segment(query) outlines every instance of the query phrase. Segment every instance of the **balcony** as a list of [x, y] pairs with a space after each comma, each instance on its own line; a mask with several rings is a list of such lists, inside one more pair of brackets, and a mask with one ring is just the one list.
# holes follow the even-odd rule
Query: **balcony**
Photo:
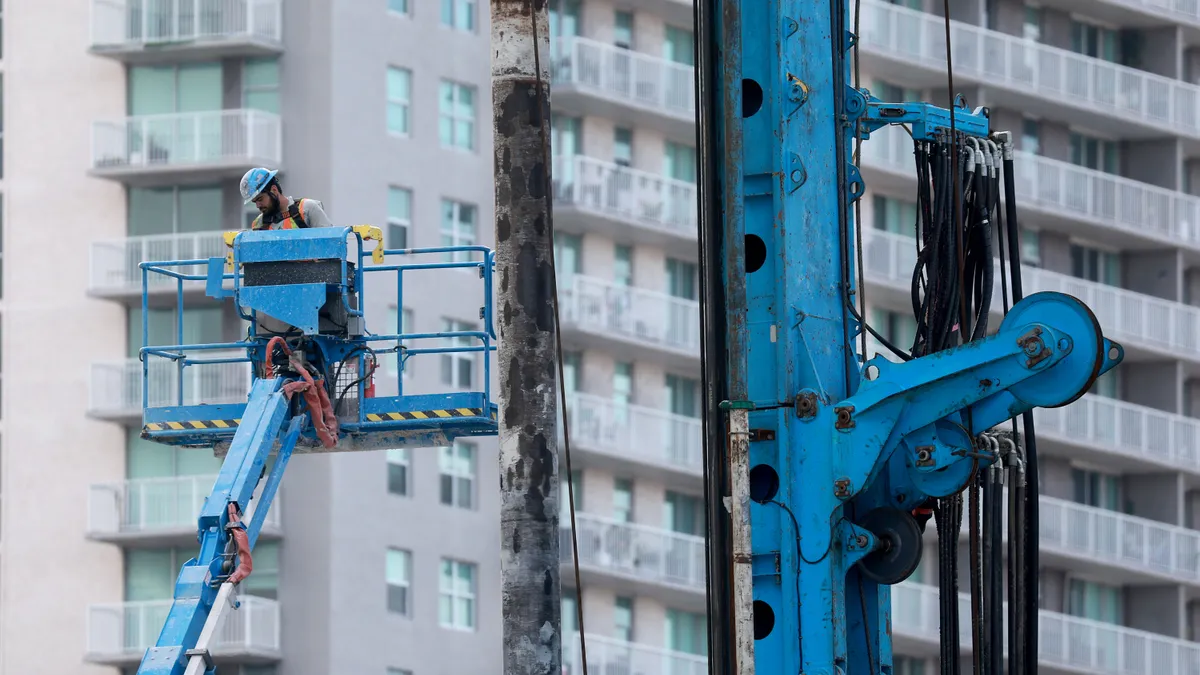
[[92, 0], [90, 52], [134, 65], [204, 59], [209, 60], [273, 55], [282, 52], [282, 0], [206, 0], [202, 3], [190, 0]]
[[130, 186], [143, 186], [198, 183], [226, 179], [239, 179], [246, 170], [258, 165], [277, 166], [281, 163], [281, 117], [261, 110], [233, 109], [212, 111], [140, 116], [111, 121], [100, 121], [93, 124], [91, 175], [120, 181]]
[[[1200, 198], [1026, 152], [1017, 152], [1014, 164], [1016, 190], [1022, 212], [1033, 211], [1068, 232], [1091, 236], [1104, 235], [1107, 242], [1130, 250], [1164, 246], [1181, 247], [1200, 257]], [[863, 169], [884, 172], [878, 176], [867, 176], [868, 187], [889, 187], [913, 195], [916, 186], [912, 139], [905, 131], [896, 127], [886, 127], [863, 142]]]
[[[706, 657], [673, 651], [658, 647], [591, 634], [586, 634], [587, 668], [589, 673], [644, 675], [708, 675]], [[563, 675], [582, 675], [584, 671], [579, 633], [571, 633], [563, 641]]]
[[[133, 479], [115, 483], [91, 485], [89, 493], [88, 535], [91, 539], [131, 546], [160, 547], [195, 543], [198, 515], [218, 478], [213, 475]], [[275, 498], [260, 533], [261, 540], [278, 538], [281, 534], [280, 521], [282, 490]], [[263, 485], [259, 485], [244, 517], [247, 522], [253, 517]]]
[[551, 73], [555, 94], [555, 111], [605, 117], [620, 125], [655, 129], [673, 140], [694, 143], [696, 111], [693, 68], [644, 53], [581, 37], [559, 37], [553, 41], [551, 51]]
[[[1057, 291], [1074, 296], [1090, 307], [1101, 325], [1106, 336], [1119, 342], [1125, 347], [1127, 360], [1136, 360], [1138, 349], [1157, 358], [1181, 358], [1200, 363], [1200, 308], [1166, 300], [1041, 269], [1023, 268], [1022, 272], [1026, 295], [1039, 291]], [[889, 291], [892, 302], [909, 302], [911, 277], [916, 257], [913, 239], [908, 236], [867, 229], [863, 232], [865, 277], [871, 282], [882, 285]], [[1001, 276], [997, 270], [992, 311], [999, 317], [1001, 310]]]
[[[184, 369], [182, 388], [176, 365], [163, 359], [155, 358], [149, 362], [148, 393], [149, 406], [245, 403], [251, 382], [249, 364], [244, 362], [194, 365]], [[122, 361], [93, 363], [91, 370], [90, 393], [88, 415], [95, 418], [128, 423], [140, 421], [142, 417], [142, 364], [136, 357]], [[245, 355], [212, 351], [204, 354], [204, 359]], [[179, 397], [182, 389], [182, 403]]]
[[[678, 608], [693, 611], [704, 611], [706, 586], [705, 550], [703, 537], [682, 534], [640, 524], [621, 522], [576, 510], [576, 522], [580, 572], [606, 579], [606, 587], [613, 587], [617, 590], [654, 595]], [[572, 563], [571, 522], [565, 517], [560, 520], [560, 552], [564, 566]]]
[[573, 341], [590, 347], [613, 349], [616, 341], [631, 349], [627, 354], [630, 358], [662, 360], [665, 355], [669, 366], [694, 370], [698, 369], [700, 320], [698, 302], [686, 300], [663, 293], [615, 283], [581, 275], [566, 277], [559, 293], [564, 332], [571, 331]]
[[[130, 237], [122, 239], [92, 242], [88, 291], [92, 297], [117, 298], [140, 303], [142, 286], [142, 271], [138, 264], [148, 261], [160, 261], [206, 259], [212, 257], [224, 257], [228, 249], [223, 240], [222, 231], [211, 231]], [[150, 294], [165, 296], [161, 301], [175, 307], [178, 280], [162, 274], [147, 274], [147, 287]], [[186, 295], [204, 295], [204, 282], [184, 281], [183, 286]], [[185, 274], [205, 275], [207, 267], [198, 265], [190, 267], [174, 267], [172, 271]]]
[[698, 232], [697, 189], [694, 183], [671, 179], [659, 174], [642, 171], [581, 155], [554, 157], [553, 172], [556, 228], [564, 231], [598, 233], [613, 238], [668, 249], [669, 253], [685, 259], [695, 259]]
[[[1045, 670], [1118, 675], [1151, 675], [1157, 673], [1196, 673], [1200, 668], [1200, 644], [1125, 627], [1042, 610], [1039, 614], [1039, 661]], [[939, 596], [937, 587], [908, 581], [892, 587], [892, 624], [896, 646], [901, 649], [906, 645], [937, 645], [939, 637]], [[969, 595], [959, 594], [960, 632], [964, 653], [969, 653], [971, 632]]]
[[[1122, 66], [973, 25], [951, 21], [955, 85], [980, 84], [1004, 94], [1000, 104], [1032, 114], [1061, 119], [1068, 108], [1072, 122], [1127, 139], [1160, 137], [1171, 131], [1192, 139], [1200, 139], [1200, 87], [1181, 81]], [[864, 0], [861, 24], [864, 65], [874, 73], [907, 86], [936, 88], [945, 86], [946, 57], [944, 20], [940, 17], [875, 0]]]
[[[121, 667], [135, 665], [140, 662], [146, 650], [155, 644], [170, 610], [171, 600], [92, 605], [87, 609], [87, 650], [85, 659], [91, 663]], [[265, 663], [281, 659], [280, 634], [280, 607], [277, 601], [259, 597], [240, 595], [241, 606], [238, 610], [227, 609], [222, 624], [210, 644], [211, 653], [218, 662]]]
[[1036, 431], [1039, 438], [1051, 438], [1058, 443], [1085, 448], [1088, 453], [1102, 451], [1111, 454], [1117, 468], [1144, 471], [1147, 463], [1200, 476], [1200, 420], [1118, 400], [1090, 394], [1064, 408], [1035, 408]]
[[663, 480], [692, 479], [703, 475], [701, 419], [672, 414], [661, 410], [634, 405], [621, 405], [609, 398], [581, 393], [568, 394], [569, 423], [572, 448], [589, 453], [589, 464], [613, 470], [627, 468], [630, 461], [639, 464], [639, 475]]

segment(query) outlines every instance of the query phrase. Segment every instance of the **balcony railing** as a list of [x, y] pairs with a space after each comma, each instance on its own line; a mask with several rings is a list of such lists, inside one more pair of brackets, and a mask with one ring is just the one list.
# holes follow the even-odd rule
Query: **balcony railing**
[[694, 71], [692, 67], [610, 44], [581, 37], [560, 37], [555, 39], [551, 49], [553, 84], [557, 86], [571, 85], [597, 94], [601, 96], [691, 121], [695, 119]]
[[[97, 417], [140, 415], [142, 410], [142, 363], [135, 358], [124, 361], [92, 364], [89, 409], [89, 413]], [[182, 386], [182, 405], [241, 403], [246, 401], [250, 385], [250, 370], [247, 362], [189, 365], [184, 371]], [[156, 407], [179, 404], [179, 371], [175, 364], [155, 357], [149, 362], [148, 406]], [[208, 359], [225, 358], [236, 354], [219, 352], [205, 352], [200, 358]]]
[[1200, 420], [1096, 395], [1086, 395], [1079, 400], [1063, 408], [1035, 408], [1035, 417], [1038, 435], [1052, 435], [1066, 441], [1096, 446], [1134, 458], [1151, 461], [1176, 469], [1200, 475]]
[[[586, 642], [588, 672], [618, 675], [708, 675], [707, 658], [669, 650], [663, 648], [591, 634], [586, 634]], [[583, 660], [579, 633], [573, 633], [564, 637], [563, 675], [583, 675]]]
[[[87, 654], [93, 659], [141, 658], [147, 648], [155, 644], [170, 610], [171, 600], [92, 605], [88, 609], [88, 621]], [[274, 600], [242, 594], [239, 598], [241, 605], [237, 610], [227, 609], [222, 623], [209, 646], [214, 657], [244, 654], [277, 657], [280, 650], [280, 604]]]
[[[214, 475], [204, 475], [133, 479], [122, 482], [92, 485], [90, 489], [88, 531], [92, 536], [151, 534], [176, 530], [195, 530], [199, 512], [218, 478]], [[281, 522], [278, 494], [264, 522], [264, 528], [278, 528]], [[245, 519], [249, 521], [259, 503], [257, 498], [251, 500]]]
[[[190, 260], [224, 256], [228, 250], [219, 231], [140, 236], [114, 240], [93, 242], [91, 247], [89, 291], [114, 293], [123, 292], [140, 294], [142, 286], [142, 271], [138, 264], [148, 261]], [[147, 289], [175, 291], [178, 281], [165, 275], [151, 273], [147, 275]], [[202, 275], [208, 271], [205, 266], [171, 268], [176, 273]], [[195, 287], [203, 288], [202, 282], [184, 282], [185, 291]]]
[[[682, 534], [644, 525], [621, 522], [586, 513], [576, 512], [577, 540], [581, 567], [587, 567], [644, 581], [672, 585], [703, 593], [706, 587], [704, 541], [703, 537]], [[564, 518], [560, 531], [562, 538], [560, 550], [564, 562], [569, 562], [572, 554], [570, 521]]]
[[[1200, 249], [1200, 198], [1026, 152], [1018, 152], [1014, 163], [1016, 191], [1022, 208], [1032, 208], [1059, 216], [1098, 224], [1141, 237], [1154, 237], [1159, 240]], [[863, 165], [905, 173], [915, 179], [912, 137], [898, 127], [887, 127], [876, 132], [863, 143]]]
[[556, 207], [568, 206], [590, 210], [644, 227], [691, 239], [696, 239], [698, 225], [696, 191], [696, 184], [686, 182], [581, 155], [555, 157], [553, 171]]
[[1050, 497], [1040, 497], [1039, 543], [1043, 550], [1054, 550], [1062, 554], [1085, 558], [1094, 562], [1107, 563], [1135, 570], [1165, 575], [1183, 581], [1200, 582], [1200, 532], [1148, 519]]
[[281, 0], [205, 0], [201, 3], [194, 0], [157, 0], [153, 2], [132, 0], [93, 0], [91, 46], [97, 49], [139, 48], [174, 43], [212, 43], [226, 41], [246, 40], [274, 44], [282, 43]]
[[609, 398], [576, 392], [568, 397], [570, 432], [572, 441], [628, 460], [650, 463], [686, 471], [699, 475], [703, 471], [702, 448], [702, 428], [701, 419], [672, 414], [661, 410], [634, 405], [622, 405]]
[[[1124, 343], [1167, 352], [1200, 361], [1200, 308], [1036, 268], [1025, 268], [1022, 273], [1027, 295], [1036, 291], [1056, 291], [1075, 296], [1091, 308], [1107, 336]], [[908, 291], [916, 258], [915, 241], [909, 236], [871, 230], [863, 232], [865, 275], [873, 281]], [[1001, 311], [1001, 276], [998, 272], [995, 276], [993, 311]]]
[[92, 169], [96, 170], [165, 169], [203, 168], [216, 165], [264, 163], [275, 166], [281, 159], [281, 117], [261, 110], [238, 109], [140, 116], [121, 120], [95, 122], [93, 128]]
[[[1090, 673], [1105, 673], [1115, 675], [1151, 675], [1157, 673], [1200, 673], [1200, 644], [1172, 638], [1149, 632], [1042, 610], [1039, 614], [1039, 661], [1043, 664], [1074, 669]], [[896, 633], [911, 638], [937, 642], [939, 632], [939, 596], [937, 587], [908, 581], [892, 587], [892, 627]], [[971, 622], [963, 620], [959, 626], [964, 647], [970, 647]], [[970, 595], [960, 594], [960, 616], [970, 617]]]
[[699, 354], [699, 302], [681, 299], [667, 294], [619, 284], [581, 275], [572, 275], [560, 292], [560, 299], [565, 312], [564, 320], [582, 329], [630, 339], [649, 346], [695, 354]]
[[[1178, 80], [1161, 76], [961, 22], [951, 21], [954, 74], [966, 80], [984, 82], [990, 87], [1003, 87], [1020, 92], [1039, 95], [1060, 104], [1065, 103], [1158, 129], [1169, 129], [1189, 136], [1200, 137], [1200, 87]], [[863, 0], [862, 49], [889, 59], [926, 66], [944, 73], [946, 63], [945, 30], [943, 18], [876, 0]]]

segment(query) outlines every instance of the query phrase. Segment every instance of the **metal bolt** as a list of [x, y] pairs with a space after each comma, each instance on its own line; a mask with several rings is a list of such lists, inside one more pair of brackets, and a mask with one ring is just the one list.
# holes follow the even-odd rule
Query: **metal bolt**
[[868, 544], [868, 538], [864, 535], [857, 535], [855, 542], [857, 547], [861, 548], [865, 548]]

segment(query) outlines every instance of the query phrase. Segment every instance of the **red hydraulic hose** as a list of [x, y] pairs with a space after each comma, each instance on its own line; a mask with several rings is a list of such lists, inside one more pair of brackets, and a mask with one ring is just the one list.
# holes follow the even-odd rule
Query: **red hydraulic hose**
[[274, 369], [272, 361], [273, 347], [277, 344], [281, 346], [287, 356], [291, 357], [292, 353], [285, 340], [279, 336], [275, 336], [270, 339], [267, 345], [265, 360], [265, 375], [268, 379], [274, 377]]
[[290, 399], [295, 392], [302, 392], [309, 407], [311, 421], [315, 431], [325, 447], [330, 448], [335, 445], [338, 431], [338, 424], [325, 388], [317, 384], [307, 370], [302, 364], [292, 362], [293, 367], [301, 376], [304, 380], [288, 382], [283, 388], [283, 393]]
[[[246, 530], [240, 527], [231, 529], [231, 534], [235, 541], [237, 549], [238, 565], [229, 578], [228, 582], [236, 584], [248, 577], [254, 568]], [[228, 514], [231, 521], [240, 519], [236, 503], [229, 503], [228, 508]]]

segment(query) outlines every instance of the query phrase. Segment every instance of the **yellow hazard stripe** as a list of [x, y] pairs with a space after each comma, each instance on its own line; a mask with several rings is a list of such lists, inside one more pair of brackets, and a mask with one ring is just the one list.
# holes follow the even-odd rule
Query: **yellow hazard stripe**
[[365, 416], [367, 420], [376, 422], [389, 421], [422, 420], [441, 418], [477, 417], [483, 415], [483, 409], [463, 408], [456, 408], [452, 409], [446, 409], [406, 412], [370, 413]]
[[159, 423], [149, 423], [145, 425], [145, 429], [149, 431], [161, 431], [172, 430], [176, 431], [191, 430], [226, 429], [236, 428], [240, 423], [241, 419], [231, 419], [229, 420], [192, 420], [179, 422], [174, 421]]

